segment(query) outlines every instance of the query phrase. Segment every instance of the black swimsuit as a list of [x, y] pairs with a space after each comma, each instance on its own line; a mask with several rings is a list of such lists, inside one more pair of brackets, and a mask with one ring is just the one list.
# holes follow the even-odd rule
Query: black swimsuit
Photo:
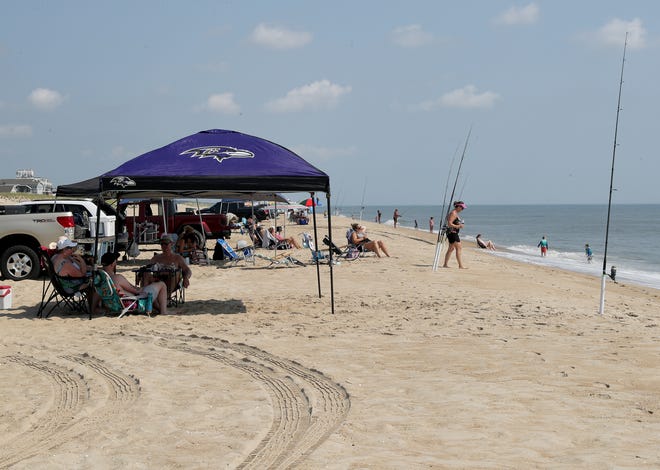
[[[450, 244], [452, 244], [460, 241], [459, 233], [460, 229], [454, 228], [452, 226], [447, 234], [447, 238]], [[451, 223], [456, 224], [460, 223], [460, 220], [461, 219], [457, 218]]]

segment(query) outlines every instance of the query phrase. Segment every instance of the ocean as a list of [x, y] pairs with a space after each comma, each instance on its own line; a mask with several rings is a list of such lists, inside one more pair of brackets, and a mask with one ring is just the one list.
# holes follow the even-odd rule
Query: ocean
[[[549, 266], [592, 275], [599, 278], [603, 271], [603, 258], [608, 205], [470, 205], [460, 214], [466, 225], [461, 232], [461, 239], [465, 244], [474, 243], [477, 234], [481, 233], [483, 239], [493, 241], [498, 249], [492, 256], [499, 256], [526, 263]], [[660, 204], [643, 205], [613, 205], [611, 210], [606, 272], [610, 273], [611, 265], [616, 267], [618, 281], [660, 289], [660, 251], [657, 246], [660, 241]], [[429, 231], [429, 217], [433, 216], [435, 220], [435, 233], [440, 228], [443, 217], [441, 206], [421, 205], [417, 206], [398, 206], [401, 226], [414, 231], [415, 219], [420, 230]], [[381, 222], [393, 225], [392, 215], [396, 206], [365, 206], [363, 210], [358, 206], [333, 207], [333, 213], [362, 220], [374, 224], [379, 208], [382, 213]], [[541, 257], [537, 245], [542, 236], [547, 237], [550, 247], [547, 257]], [[584, 249], [587, 242], [593, 250], [593, 261], [588, 264]], [[430, 249], [429, 256], [431, 263], [435, 252]], [[469, 259], [464, 261], [469, 266]]]

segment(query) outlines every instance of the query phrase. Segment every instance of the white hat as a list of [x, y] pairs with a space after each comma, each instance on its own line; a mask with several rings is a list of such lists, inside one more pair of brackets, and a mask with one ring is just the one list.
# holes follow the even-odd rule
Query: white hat
[[57, 249], [60, 250], [71, 247], [72, 248], [77, 246], [77, 243], [67, 238], [64, 238], [57, 241]]

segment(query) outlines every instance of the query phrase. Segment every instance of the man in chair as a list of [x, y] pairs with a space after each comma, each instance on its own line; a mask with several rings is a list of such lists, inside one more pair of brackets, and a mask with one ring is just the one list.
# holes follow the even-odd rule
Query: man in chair
[[[127, 293], [132, 295], [147, 294], [152, 294], [154, 308], [162, 314], [168, 314], [167, 305], [167, 286], [161, 281], [155, 281], [147, 285], [140, 289], [129, 282], [122, 274], [116, 273], [117, 260], [121, 254], [106, 252], [101, 259], [102, 269], [110, 276], [120, 297]], [[94, 313], [98, 313], [102, 308], [102, 303], [100, 297], [94, 292], [93, 309]]]

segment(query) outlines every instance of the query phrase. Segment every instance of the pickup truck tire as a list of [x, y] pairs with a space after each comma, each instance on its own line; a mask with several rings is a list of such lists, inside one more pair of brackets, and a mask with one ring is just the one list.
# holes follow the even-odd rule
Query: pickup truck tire
[[7, 249], [2, 255], [0, 262], [0, 270], [4, 278], [17, 281], [27, 279], [36, 279], [39, 277], [41, 270], [38, 256], [32, 248], [22, 245], [17, 245]]

